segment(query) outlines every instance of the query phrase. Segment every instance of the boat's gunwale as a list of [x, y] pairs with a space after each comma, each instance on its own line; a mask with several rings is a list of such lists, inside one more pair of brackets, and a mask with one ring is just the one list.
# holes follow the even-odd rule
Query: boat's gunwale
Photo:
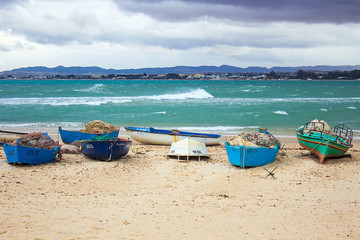
[[96, 143], [101, 142], [131, 142], [129, 143], [133, 142], [131, 140], [123, 139], [115, 140], [117, 139], [109, 139], [105, 140], [81, 140], [80, 143], [85, 143], [98, 142]]
[[60, 133], [62, 132], [60, 131], [70, 132], [74, 132], [83, 134], [98, 135], [108, 135], [115, 132], [119, 132], [120, 130], [121, 129], [116, 129], [116, 131], [113, 131], [109, 133], [104, 132], [102, 133], [91, 133], [83, 132], [79, 130], [66, 130], [61, 128], [63, 127], [59, 126]]
[[19, 134], [24, 135], [29, 133], [19, 132], [4, 130], [0, 130], [0, 133], [17, 134]]
[[[126, 131], [138, 132], [152, 134], [170, 135], [173, 136], [186, 136], [204, 138], [220, 138], [221, 136], [222, 135], [214, 134], [207, 134], [201, 133], [187, 132], [179, 131], [179, 133], [175, 133], [170, 130], [164, 130], [162, 129], [160, 130], [165, 132], [157, 132], [145, 131], [145, 129], [150, 129], [148, 128], [143, 128], [127, 127], [123, 127], [127, 130]], [[160, 129], [156, 129], [154, 130], [158, 130]], [[142, 129], [144, 130], [141, 130]]]
[[[253, 146], [237, 145], [232, 145], [227, 142], [224, 144], [235, 148], [243, 148], [243, 147], [247, 149], [253, 148], [254, 149], [276, 149], [275, 147], [271, 147], [259, 146]], [[275, 146], [279, 148], [280, 148], [280, 145], [279, 144], [275, 144], [277, 145], [273, 145]]]

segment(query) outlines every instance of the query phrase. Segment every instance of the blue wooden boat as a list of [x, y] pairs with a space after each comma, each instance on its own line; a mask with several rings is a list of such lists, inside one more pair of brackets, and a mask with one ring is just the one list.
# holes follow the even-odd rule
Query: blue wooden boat
[[[274, 146], [270, 147], [258, 146], [246, 146], [242, 145], [238, 146], [234, 145], [231, 145], [226, 141], [225, 146], [229, 161], [233, 165], [243, 167], [251, 167], [262, 166], [274, 162], [276, 158], [278, 152], [280, 148], [280, 144], [279, 142]], [[267, 129], [259, 129], [259, 133], [260, 132], [274, 136], [268, 132]]]
[[18, 142], [15, 146], [5, 143], [3, 146], [4, 151], [7, 158], [8, 163], [13, 164], [19, 163], [26, 164], [39, 164], [48, 163], [54, 161], [56, 156], [58, 153], [60, 149], [59, 147], [55, 147], [54, 149], [46, 149], [38, 147], [33, 147], [23, 146]]
[[176, 130], [170, 130], [156, 129], [152, 127], [145, 128], [135, 127], [125, 127], [126, 130], [131, 137], [137, 141], [141, 143], [150, 144], [167, 145], [171, 145], [174, 141], [175, 142], [189, 138], [196, 141], [204, 143], [207, 145], [217, 145], [221, 144], [221, 135], [213, 134], [200, 133], [188, 132]]
[[64, 143], [72, 143], [76, 141], [89, 140], [98, 137], [110, 136], [111, 137], [117, 137], [119, 133], [119, 130], [111, 132], [112, 133], [85, 133], [80, 131], [76, 131], [64, 130], [59, 126], [59, 131], [61, 138]]
[[87, 140], [82, 142], [81, 145], [81, 150], [84, 155], [90, 158], [99, 160], [108, 161], [115, 160], [113, 159], [118, 159], [126, 155], [129, 151], [131, 145], [131, 141], [125, 139], [115, 138], [116, 139], [100, 140]]

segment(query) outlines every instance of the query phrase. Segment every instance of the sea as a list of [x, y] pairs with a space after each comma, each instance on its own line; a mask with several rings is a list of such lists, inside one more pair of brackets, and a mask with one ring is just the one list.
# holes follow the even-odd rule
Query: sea
[[295, 130], [300, 126], [314, 119], [324, 120], [332, 127], [339, 124], [345, 124], [354, 131], [355, 138], [360, 138], [360, 81], [323, 81], [314, 81], [296, 80], [292, 81], [268, 80], [235, 80], [231, 81], [201, 80], [40, 80], [0, 80], [0, 130], [40, 131], [56, 133], [59, 125], [68, 130], [77, 130], [83, 128], [85, 124], [93, 120], [100, 120], [121, 127], [130, 126], [185, 130], [194, 132], [219, 133], [231, 135], [247, 131], [256, 131], [259, 127], [266, 128], [276, 136], [295, 137]]

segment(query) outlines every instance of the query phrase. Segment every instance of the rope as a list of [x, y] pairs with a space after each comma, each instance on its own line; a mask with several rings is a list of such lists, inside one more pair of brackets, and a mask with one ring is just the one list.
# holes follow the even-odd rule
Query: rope
[[307, 152], [303, 154], [294, 155], [290, 155], [283, 151], [281, 153], [282, 155], [290, 157], [301, 157], [306, 155], [310, 153], [314, 150], [322, 143], [326, 140], [327, 140], [330, 138], [326, 138], [324, 139], [312, 149]]
[[245, 160], [244, 162], [245, 158], [245, 146], [243, 146], [243, 167], [245, 170], [245, 162], [244, 164]]
[[[138, 153], [137, 148], [134, 148], [132, 145], [131, 147], [131, 151], [136, 155]], [[145, 133], [145, 131], [141, 131], [140, 138], [141, 139], [137, 142], [141, 143], [141, 141]], [[143, 130], [145, 130], [145, 127], [143, 127]], [[135, 151], [133, 150], [135, 149]]]
[[117, 139], [111, 144], [110, 149], [110, 153], [109, 157], [107, 161], [111, 161], [112, 156], [112, 152], [114, 144], [119, 140]]

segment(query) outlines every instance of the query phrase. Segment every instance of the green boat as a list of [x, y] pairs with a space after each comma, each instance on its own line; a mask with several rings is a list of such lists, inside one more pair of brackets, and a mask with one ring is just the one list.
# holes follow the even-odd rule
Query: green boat
[[296, 131], [297, 138], [300, 145], [301, 146], [306, 149], [313, 153], [319, 157], [320, 163], [324, 162], [325, 158], [332, 157], [338, 157], [344, 155], [352, 145], [353, 133], [350, 128], [343, 124], [337, 126], [331, 129], [326, 122], [319, 120], [315, 120], [306, 123], [304, 126], [299, 127]]

